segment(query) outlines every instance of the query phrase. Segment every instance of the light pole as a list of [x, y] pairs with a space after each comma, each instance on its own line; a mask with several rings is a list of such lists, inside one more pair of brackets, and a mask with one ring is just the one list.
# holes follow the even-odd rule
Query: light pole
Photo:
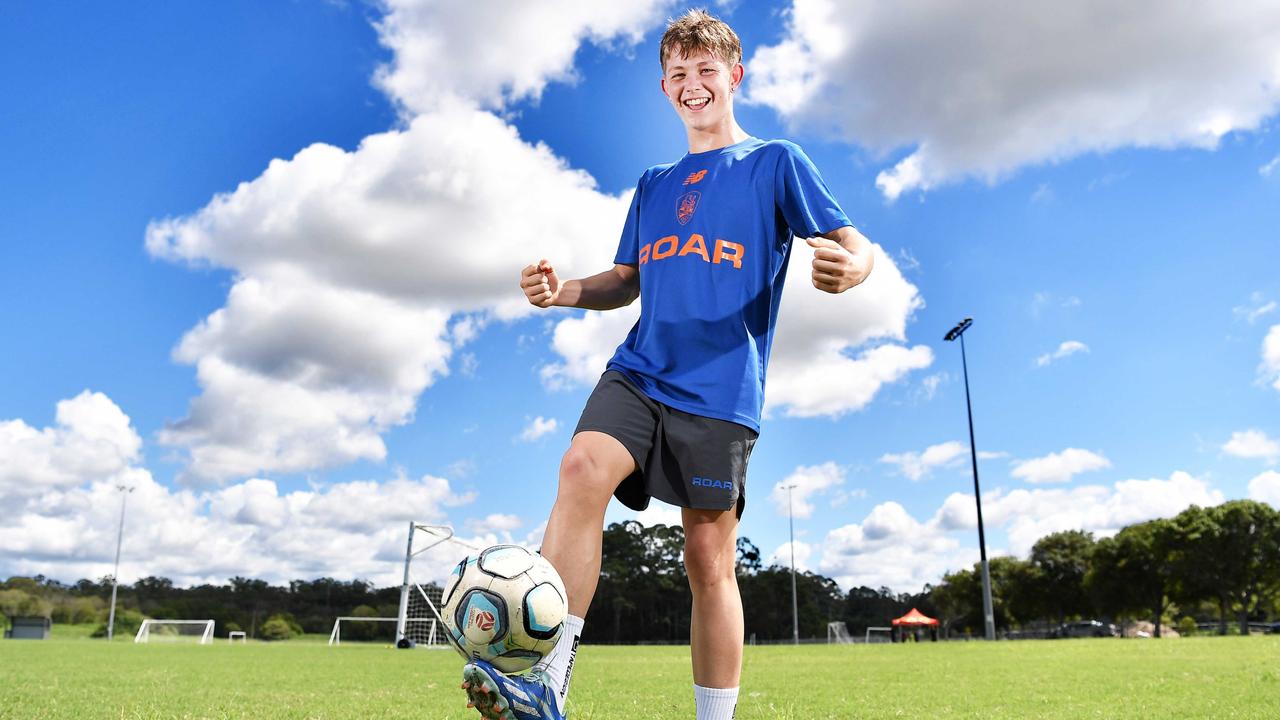
[[796, 580], [796, 571], [794, 547], [794, 522], [792, 508], [792, 490], [796, 487], [795, 483], [784, 487], [788, 494], [788, 507], [790, 543], [789, 543], [790, 555], [793, 615], [793, 644], [798, 645], [799, 640], [798, 627], [798, 610]]
[[963, 334], [972, 324], [972, 318], [965, 318], [946, 334], [944, 341], [953, 341], [959, 338], [962, 350], [962, 364], [965, 384], [969, 431], [980, 549], [981, 569], [983, 588], [983, 606], [985, 626], [985, 636], [987, 640], [995, 640], [995, 631], [989, 565], [985, 545], [985, 536], [981, 500], [971, 404], [967, 371], [967, 362]]
[[121, 492], [122, 500], [115, 558], [115, 567], [112, 578], [112, 591], [107, 633], [107, 641], [113, 640], [114, 621], [117, 595], [118, 573], [127, 496], [135, 490], [134, 486], [117, 485], [116, 489]]

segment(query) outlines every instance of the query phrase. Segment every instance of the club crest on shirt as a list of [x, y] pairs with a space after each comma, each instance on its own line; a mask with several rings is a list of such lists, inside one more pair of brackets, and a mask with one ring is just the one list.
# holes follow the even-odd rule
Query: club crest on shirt
[[677, 220], [683, 225], [688, 223], [696, 210], [701, 194], [697, 191], [690, 191], [681, 196], [677, 202]]

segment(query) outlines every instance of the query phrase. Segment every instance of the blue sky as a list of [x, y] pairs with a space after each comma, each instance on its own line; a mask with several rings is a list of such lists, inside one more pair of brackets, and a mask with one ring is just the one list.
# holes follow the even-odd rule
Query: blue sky
[[[0, 329], [0, 496], [15, 512], [0, 521], [0, 575], [41, 572], [65, 580], [109, 573], [120, 483], [135, 485], [123, 579], [156, 573], [191, 582], [241, 575], [394, 579], [406, 519], [451, 523], [473, 541], [537, 541], [554, 492], [556, 467], [599, 366], [635, 316], [526, 311], [515, 283], [520, 266], [544, 255], [582, 273], [607, 268], [633, 183], [644, 168], [685, 153], [684, 131], [658, 90], [657, 46], [664, 18], [683, 9], [663, 2], [577, 10], [497, 4], [463, 8], [400, 0], [384, 5], [326, 2], [81, 6], [17, 3], [0, 10], [0, 89], [9, 100], [0, 119]], [[1279, 46], [1273, 9], [1261, 3], [1222, 21], [1199, 57], [1178, 49], [1207, 19], [1166, 14], [1139, 30], [1085, 14], [1061, 21], [1064, 37], [1090, 37], [1091, 53], [1069, 53], [1052, 37], [1025, 45], [1059, 10], [1037, 2], [1013, 14], [983, 6], [956, 29], [957, 4], [939, 1], [899, 18], [861, 4], [830, 10], [824, 3], [719, 5], [744, 42], [748, 84], [737, 117], [750, 134], [797, 140], [818, 165], [849, 216], [883, 250], [875, 282], [836, 300], [789, 286], [770, 384], [770, 413], [751, 465], [742, 531], [768, 554], [785, 551], [788, 518], [778, 486], [797, 482], [797, 552], [804, 566], [853, 583], [911, 590], [977, 558], [959, 348], [941, 338], [958, 319], [976, 318], [967, 340], [990, 549], [1021, 554], [1043, 533], [1080, 526], [1104, 535], [1125, 524], [1232, 497], [1280, 503], [1280, 248]], [[669, 521], [673, 514], [656, 506], [644, 522]]]

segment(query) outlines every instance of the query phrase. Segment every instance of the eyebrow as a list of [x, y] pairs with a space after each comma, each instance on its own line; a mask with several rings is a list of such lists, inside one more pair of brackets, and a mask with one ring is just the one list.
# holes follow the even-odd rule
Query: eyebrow
[[[680, 64], [671, 64], [667, 66], [667, 71], [669, 72], [676, 69], [684, 69], [685, 66]], [[716, 62], [713, 60], [704, 60], [699, 62], [695, 65], [700, 66], [713, 64]]]

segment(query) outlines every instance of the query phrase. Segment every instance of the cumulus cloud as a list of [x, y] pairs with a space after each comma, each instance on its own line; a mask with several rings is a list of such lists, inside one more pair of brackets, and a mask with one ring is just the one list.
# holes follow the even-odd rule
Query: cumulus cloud
[[912, 481], [917, 481], [926, 477], [936, 468], [956, 466], [968, 453], [968, 446], [956, 441], [933, 445], [920, 452], [889, 453], [882, 456], [879, 462], [896, 465], [901, 473]]
[[1248, 492], [1251, 499], [1267, 503], [1280, 510], [1280, 473], [1273, 471], [1266, 471], [1252, 478], [1248, 485]]
[[1090, 451], [1074, 448], [1068, 448], [1059, 453], [1051, 453], [1047, 456], [1016, 462], [1010, 474], [1014, 477], [1023, 479], [1030, 483], [1068, 483], [1076, 474], [1111, 467], [1111, 462], [1101, 455]]
[[557, 390], [593, 385], [604, 371], [610, 358], [639, 318], [640, 306], [638, 302], [629, 306], [606, 312], [588, 311], [580, 315], [559, 320], [553, 332], [552, 348], [561, 360], [541, 367], [540, 376], [547, 389]]
[[[537, 99], [547, 84], [554, 81], [573, 82], [576, 78], [573, 67], [574, 55], [585, 40], [600, 46], [626, 48], [642, 40], [645, 31], [662, 21], [670, 0], [645, 0], [623, 3], [598, 3], [581, 0], [546, 0], [534, 3], [517, 0], [492, 0], [482, 3], [465, 3], [436, 0], [385, 0], [386, 14], [377, 24], [381, 41], [395, 53], [392, 62], [378, 71], [375, 81], [412, 116], [429, 112], [450, 98], [463, 97], [487, 109], [499, 109], [519, 99]], [[477, 52], [477, 38], [482, 35], [484, 52]]]
[[469, 531], [479, 535], [484, 535], [490, 533], [510, 533], [523, 526], [523, 520], [515, 514], [494, 513], [488, 515], [482, 519], [470, 519], [466, 525]]
[[[920, 522], [895, 501], [877, 505], [863, 521], [830, 531], [821, 544], [823, 551], [818, 569], [833, 576], [845, 588], [862, 585], [915, 591], [926, 583], [937, 582], [946, 571], [972, 567], [979, 555], [971, 533], [977, 528], [974, 496], [953, 492], [930, 518]], [[1205, 482], [1184, 472], [1175, 472], [1167, 479], [1125, 480], [1110, 486], [1096, 485], [1071, 488], [999, 490], [984, 494], [983, 505], [986, 530], [1003, 529], [1010, 541], [1007, 550], [988, 548], [991, 554], [1011, 553], [1024, 557], [1038, 539], [1054, 532], [1079, 529], [1107, 537], [1127, 525], [1175, 515], [1191, 505], [1212, 506], [1224, 501], [1223, 495]], [[1256, 495], [1273, 491], [1273, 481], [1269, 476], [1257, 482]]]
[[0, 421], [0, 495], [17, 496], [36, 496], [51, 490], [78, 486], [87, 480], [111, 478], [129, 469], [140, 457], [141, 439], [122, 410], [104, 394], [86, 390], [77, 396], [57, 403], [54, 427], [36, 429], [19, 419]]
[[[810, 562], [813, 551], [813, 547], [809, 544], [797, 540], [794, 544], [794, 560], [795, 568], [798, 573], [809, 572], [812, 568]], [[776, 548], [765, 560], [765, 566], [777, 566], [787, 568], [792, 568], [792, 551], [793, 543], [787, 542]]]
[[[273, 582], [312, 577], [364, 578], [385, 584], [397, 583], [404, 552], [406, 521], [446, 522], [449, 510], [474, 501], [475, 494], [457, 492], [447, 479], [431, 476], [337, 483], [318, 489], [283, 491], [270, 479], [254, 478], [207, 491], [166, 488], [139, 464], [141, 444], [126, 415], [103, 394], [87, 392], [58, 404], [58, 426], [33, 432], [20, 419], [0, 423], [4, 459], [21, 458], [23, 463], [2, 465], [0, 487], [0, 568], [11, 574], [42, 574], [60, 579], [95, 578], [111, 573], [121, 502], [120, 486], [129, 487], [120, 576], [126, 583], [147, 575], [169, 577], [178, 583], [223, 582], [236, 575], [263, 578]], [[442, 548], [437, 557], [424, 556], [419, 571], [424, 577], [444, 576], [455, 554]]]
[[1262, 459], [1273, 465], [1280, 457], [1280, 441], [1270, 438], [1262, 431], [1255, 429], [1233, 432], [1231, 437], [1221, 448], [1224, 453], [1236, 457], [1250, 459]]
[[1087, 345], [1078, 341], [1063, 341], [1054, 352], [1041, 355], [1036, 358], [1036, 365], [1040, 367], [1046, 366], [1057, 360], [1062, 359], [1074, 354], [1083, 352], [1086, 353], [1090, 351]]
[[784, 479], [776, 483], [770, 495], [770, 500], [774, 503], [777, 514], [787, 516], [789, 501], [791, 505], [791, 511], [796, 518], [810, 518], [814, 509], [813, 500], [844, 483], [846, 468], [829, 461], [820, 465], [800, 466]]
[[559, 426], [558, 420], [554, 418], [547, 419], [539, 416], [530, 421], [518, 436], [518, 440], [525, 442], [532, 442], [538, 439], [556, 431]]
[[1269, 382], [1273, 388], [1280, 391], [1280, 324], [1272, 325], [1264, 340], [1262, 350], [1262, 361], [1259, 370], [1264, 381]]
[[[838, 3], [833, 0], [795, 0], [787, 13], [786, 33], [778, 44], [759, 48], [749, 60], [749, 98], [776, 109], [789, 123], [831, 133], [882, 155], [905, 148], [908, 154], [877, 177], [877, 185], [888, 199], [970, 176], [993, 182], [1021, 167], [1129, 146], [1214, 148], [1227, 132], [1257, 129], [1280, 103], [1280, 81], [1275, 48], [1280, 45], [1280, 6], [1264, 1], [1172, 7], [1155, 0], [1117, 4], [1094, 0], [1078, 3], [930, 0], [908, 4]], [[811, 112], [820, 104], [827, 112]]]

